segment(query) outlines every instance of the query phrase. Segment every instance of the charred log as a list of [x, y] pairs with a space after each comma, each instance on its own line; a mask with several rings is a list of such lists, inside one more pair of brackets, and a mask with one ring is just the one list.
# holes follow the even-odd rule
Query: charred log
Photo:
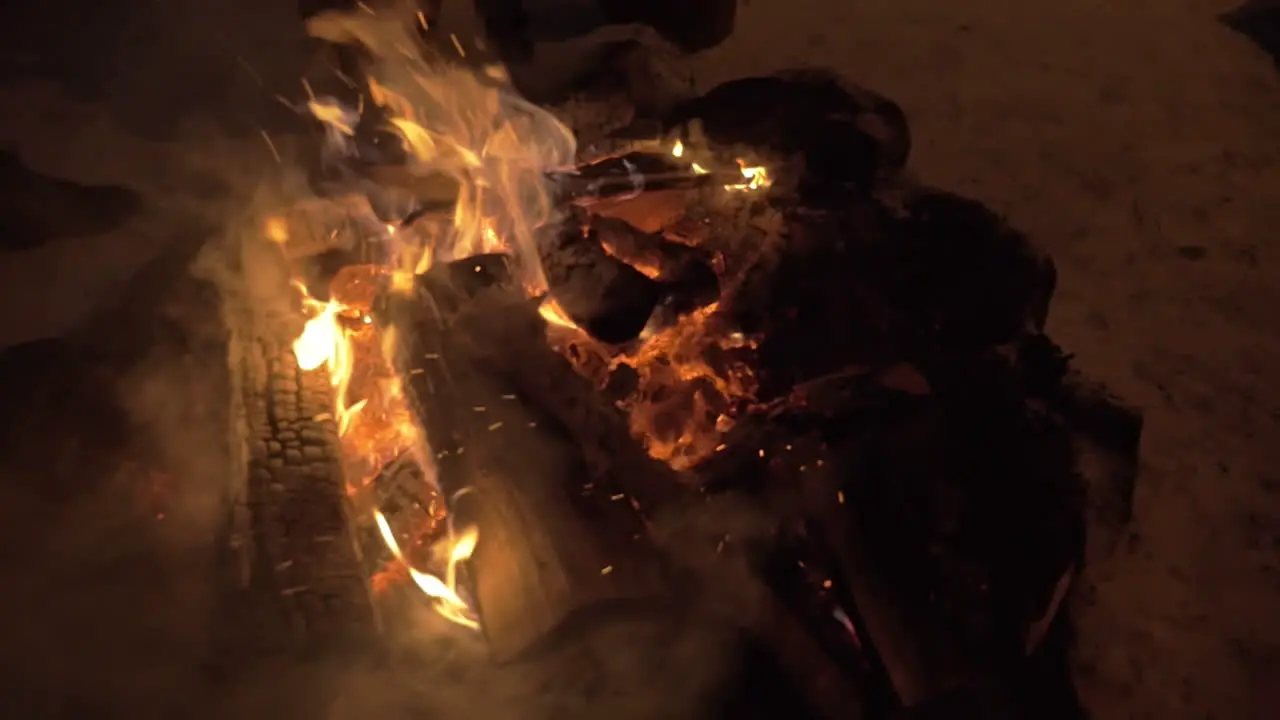
[[290, 350], [257, 345], [248, 353], [245, 382], [251, 434], [251, 463], [248, 490], [255, 541], [254, 581], [273, 594], [289, 623], [292, 646], [305, 653], [339, 652], [355, 645], [370, 646], [379, 632], [359, 552], [350, 528], [335, 422], [325, 414], [333, 407], [328, 380], [322, 373], [301, 372]]
[[713, 259], [710, 253], [700, 248], [669, 240], [663, 234], [642, 232], [621, 219], [605, 217], [593, 217], [590, 222], [601, 243], [609, 253], [658, 281], [662, 287], [661, 305], [668, 321], [714, 302], [721, 296], [719, 279], [712, 265]]

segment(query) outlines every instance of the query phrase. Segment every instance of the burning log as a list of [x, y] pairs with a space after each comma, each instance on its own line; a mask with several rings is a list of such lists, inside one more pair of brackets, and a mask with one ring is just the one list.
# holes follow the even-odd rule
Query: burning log
[[[561, 390], [521, 369], [563, 363], [562, 379], [574, 371], [545, 345], [542, 322], [518, 288], [511, 287], [505, 257], [482, 256], [432, 269], [409, 296], [389, 295], [388, 313], [396, 319], [399, 355], [411, 404], [434, 448], [440, 489], [452, 499], [454, 524], [474, 524], [480, 537], [472, 562], [476, 604], [493, 656], [506, 662], [531, 651], [575, 618], [607, 606], [653, 605], [663, 594], [661, 565], [654, 549], [648, 544], [642, 519], [618, 481], [626, 482], [626, 473], [609, 473], [601, 458], [584, 457], [584, 444], [567, 428], [582, 428], [581, 419], [569, 425], [542, 405]], [[618, 419], [614, 437], [625, 437], [625, 428]], [[569, 390], [567, 402], [581, 401]]]

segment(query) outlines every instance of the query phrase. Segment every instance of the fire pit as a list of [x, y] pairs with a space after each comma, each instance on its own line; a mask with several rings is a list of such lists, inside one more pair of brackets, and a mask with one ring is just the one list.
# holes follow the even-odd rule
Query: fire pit
[[260, 239], [289, 267], [300, 330], [286, 343], [264, 349], [249, 381], [250, 423], [257, 436], [251, 487], [260, 558], [308, 648], [367, 635], [402, 633], [404, 604], [426, 607], [482, 640], [496, 667], [580, 667], [599, 639], [636, 626], [673, 642], [713, 623], [730, 628], [751, 659], [690, 715], [748, 717], [780, 709], [818, 718], [947, 712], [967, 703], [991, 718], [1035, 712], [1033, 671], [1084, 555], [1085, 529], [1121, 478], [1117, 520], [1122, 520], [1142, 418], [1070, 370], [1069, 359], [1043, 332], [1056, 277], [1052, 262], [980, 204], [902, 179], [911, 143], [905, 117], [895, 103], [824, 73], [808, 71], [734, 81], [678, 105], [657, 122], [621, 127], [581, 149], [562, 119], [513, 95], [498, 70], [479, 72], [401, 51], [415, 42], [411, 28], [367, 16], [325, 15], [312, 28], [329, 39], [358, 40], [373, 57], [368, 94], [405, 150], [403, 162], [375, 165], [359, 158], [355, 111], [317, 97], [310, 107], [328, 131], [331, 166], [320, 183], [329, 194], [265, 218]]

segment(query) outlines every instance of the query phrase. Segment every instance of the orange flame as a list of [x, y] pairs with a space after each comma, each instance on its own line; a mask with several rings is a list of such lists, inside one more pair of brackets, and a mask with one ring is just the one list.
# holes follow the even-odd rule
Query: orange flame
[[395, 558], [407, 569], [410, 577], [423, 593], [437, 601], [436, 609], [445, 618], [460, 625], [479, 630], [479, 624], [468, 605], [457, 592], [457, 566], [472, 556], [479, 536], [474, 527], [467, 528], [456, 537], [451, 538], [445, 580], [415, 569], [405, 557], [387, 520], [381, 511], [375, 510], [374, 517], [382, 539]]

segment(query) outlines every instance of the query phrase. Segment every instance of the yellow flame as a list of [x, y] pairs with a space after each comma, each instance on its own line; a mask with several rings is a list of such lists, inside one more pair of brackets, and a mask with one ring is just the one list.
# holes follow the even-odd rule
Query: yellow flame
[[272, 216], [265, 221], [263, 231], [265, 236], [270, 240], [278, 244], [284, 244], [288, 242], [289, 238], [289, 233], [287, 224], [284, 219], [278, 216]]
[[342, 332], [336, 316], [341, 306], [331, 301], [323, 306], [320, 312], [305, 323], [303, 331], [293, 344], [294, 353], [300, 368], [305, 371], [311, 371], [328, 364], [333, 375], [335, 362], [340, 352], [340, 347], [343, 343]]
[[578, 326], [572, 321], [560, 305], [552, 298], [549, 295], [539, 306], [539, 315], [550, 325], [572, 329], [577, 329]]
[[738, 159], [740, 173], [744, 182], [725, 185], [726, 190], [735, 191], [751, 191], [769, 187], [773, 183], [766, 168], [762, 166], [747, 166], [744, 160]]
[[478, 630], [479, 625], [472, 615], [470, 608], [457, 592], [457, 567], [473, 554], [479, 535], [473, 526], [463, 530], [458, 536], [449, 538], [450, 547], [446, 569], [445, 579], [418, 570], [411, 565], [405, 556], [384, 514], [378, 510], [374, 510], [374, 518], [383, 542], [395, 558], [406, 567], [411, 578], [423, 593], [433, 599], [434, 608], [445, 618], [460, 625]]

